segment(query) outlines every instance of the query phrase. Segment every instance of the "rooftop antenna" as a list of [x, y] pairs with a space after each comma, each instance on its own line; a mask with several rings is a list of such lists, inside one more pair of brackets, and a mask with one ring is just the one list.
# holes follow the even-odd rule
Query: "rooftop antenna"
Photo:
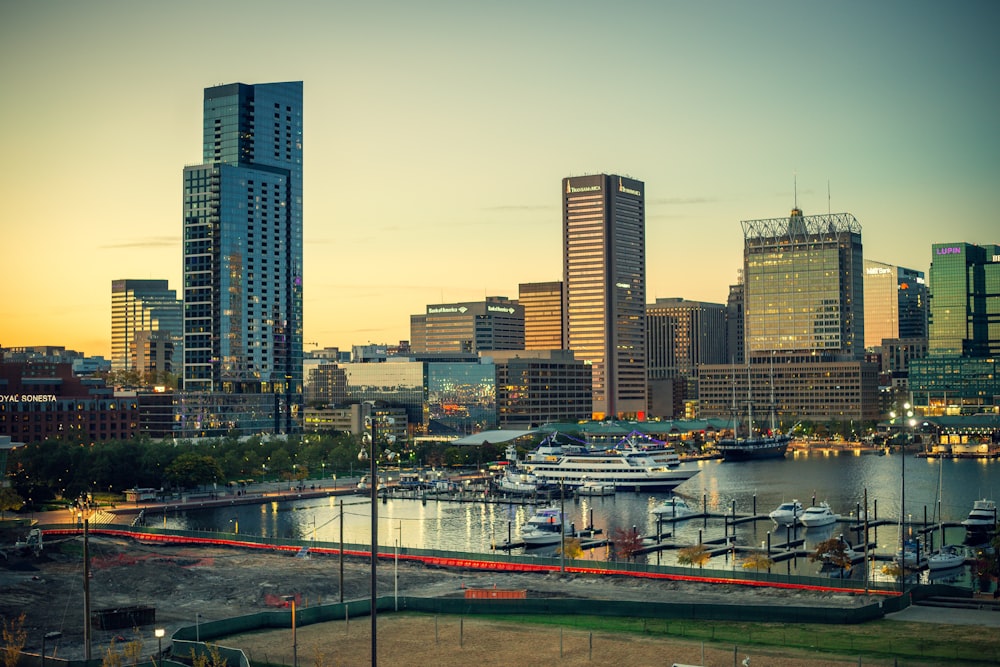
[[793, 199], [794, 209], [798, 210], [797, 201], [797, 173], [793, 173], [793, 193], [794, 191]]
[[830, 184], [829, 178], [828, 180], [828, 215], [832, 214], [831, 205]]

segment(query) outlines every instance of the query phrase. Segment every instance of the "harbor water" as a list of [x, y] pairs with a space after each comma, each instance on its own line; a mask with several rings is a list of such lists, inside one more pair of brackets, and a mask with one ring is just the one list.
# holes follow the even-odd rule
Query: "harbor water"
[[[706, 512], [711, 516], [661, 523], [649, 510], [671, 495], [620, 491], [613, 496], [575, 498], [570, 492], [552, 498], [578, 530], [592, 526], [607, 538], [619, 530], [635, 530], [646, 536], [671, 533], [662, 541], [674, 546], [725, 539], [728, 531], [737, 546], [779, 546], [788, 540], [803, 539], [806, 551], [825, 539], [842, 534], [852, 545], [861, 542], [861, 533], [851, 529], [867, 490], [869, 519], [884, 522], [868, 533], [876, 554], [890, 559], [900, 544], [900, 500], [905, 504], [904, 533], [908, 536], [940, 522], [956, 524], [967, 516], [975, 500], [1000, 495], [1000, 460], [928, 459], [896, 453], [885, 455], [832, 450], [824, 452], [791, 452], [783, 459], [726, 463], [718, 459], [683, 463], [683, 467], [696, 467], [700, 472], [674, 490], [696, 512]], [[476, 500], [470, 492], [461, 502], [439, 497], [390, 497], [379, 503], [379, 543], [383, 550], [413, 548], [489, 554], [509, 540], [516, 545], [521, 528], [532, 514], [536, 505]], [[358, 494], [300, 500], [172, 512], [163, 517], [164, 528], [215, 531], [333, 543], [370, 544], [370, 498]], [[780, 503], [798, 498], [804, 507], [824, 501], [845, 520], [829, 526], [809, 529], [778, 527], [765, 516]], [[820, 566], [801, 558], [773, 566], [789, 573], [814, 574]], [[647, 553], [649, 563], [676, 565], [676, 548]], [[945, 528], [945, 543], [961, 544], [966, 529], [956, 525]], [[731, 525], [721, 516], [735, 511], [737, 516], [764, 515], [764, 519]], [[715, 556], [706, 568], [736, 567], [728, 553]], [[598, 560], [610, 557], [605, 547], [585, 550], [584, 558]], [[941, 544], [939, 531], [933, 531], [933, 546]]]

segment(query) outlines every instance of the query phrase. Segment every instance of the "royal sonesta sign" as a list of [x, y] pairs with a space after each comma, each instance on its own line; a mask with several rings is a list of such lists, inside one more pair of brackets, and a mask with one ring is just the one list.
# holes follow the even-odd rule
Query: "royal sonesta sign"
[[58, 398], [54, 395], [48, 394], [0, 394], [0, 403], [35, 403], [56, 402]]

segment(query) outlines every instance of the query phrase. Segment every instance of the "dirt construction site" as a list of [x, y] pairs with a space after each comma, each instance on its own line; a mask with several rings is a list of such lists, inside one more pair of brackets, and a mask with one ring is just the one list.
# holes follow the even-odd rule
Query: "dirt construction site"
[[[155, 609], [155, 623], [128, 630], [91, 630], [92, 657], [99, 658], [119, 641], [141, 642], [143, 656], [153, 656], [159, 648], [153, 628], [164, 628], [163, 650], [170, 651], [170, 636], [179, 628], [281, 607], [283, 596], [295, 595], [301, 607], [370, 597], [370, 562], [364, 558], [345, 558], [342, 587], [338, 556], [303, 556], [260, 549], [144, 544], [125, 538], [91, 536], [88, 549], [91, 563], [88, 584], [91, 611], [136, 606]], [[748, 660], [754, 665], [859, 665], [859, 659], [763, 648], [744, 649], [736, 646], [574, 628], [536, 625], [473, 617], [380, 613], [377, 618], [378, 663], [386, 665], [570, 665], [613, 664], [624, 659], [631, 665], [739, 665]], [[467, 589], [525, 590], [527, 597], [560, 597], [577, 599], [845, 606], [868, 604], [866, 596], [627, 577], [576, 576], [563, 573], [510, 573], [455, 571], [400, 561], [397, 585], [392, 561], [378, 567], [379, 596], [462, 597]], [[26, 652], [39, 653], [43, 635], [49, 634], [46, 656], [78, 660], [85, 657], [83, 624], [85, 601], [82, 538], [77, 536], [49, 542], [41, 555], [0, 559], [0, 614], [6, 622], [25, 613]], [[289, 628], [216, 639], [219, 644], [243, 649], [252, 662], [268, 662], [326, 667], [371, 664], [370, 616], [297, 628], [294, 656]]]

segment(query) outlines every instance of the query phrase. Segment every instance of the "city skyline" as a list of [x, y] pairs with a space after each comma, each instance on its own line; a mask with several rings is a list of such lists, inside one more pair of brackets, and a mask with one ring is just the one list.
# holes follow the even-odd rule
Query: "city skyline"
[[[5, 290], [0, 346], [61, 345], [92, 355], [111, 356], [111, 304], [107, 287], [113, 279], [163, 279], [181, 293], [182, 170], [200, 155], [201, 90], [219, 84], [302, 80], [309, 141], [304, 153], [304, 347], [396, 342], [409, 337], [409, 316], [431, 304], [480, 300], [487, 295], [517, 298], [519, 284], [560, 280], [561, 178], [613, 172], [641, 180], [646, 186], [647, 303], [663, 296], [723, 304], [742, 264], [741, 221], [784, 216], [797, 203], [805, 215], [850, 212], [861, 224], [866, 259], [928, 272], [932, 243], [996, 244], [1000, 135], [993, 126], [1000, 47], [989, 33], [1000, 11], [993, 3], [851, 2], [828, 6], [780, 2], [685, 4], [514, 3], [499, 7], [390, 3], [369, 6], [244, 3], [141, 5], [54, 3], [7, 4], [0, 12], [0, 83], [12, 101], [0, 111], [0, 137], [9, 151], [3, 169]], [[273, 44], [255, 51], [238, 31], [218, 31], [238, 8], [245, 29], [273, 29]], [[188, 44], [212, 45], [212, 61]]]

